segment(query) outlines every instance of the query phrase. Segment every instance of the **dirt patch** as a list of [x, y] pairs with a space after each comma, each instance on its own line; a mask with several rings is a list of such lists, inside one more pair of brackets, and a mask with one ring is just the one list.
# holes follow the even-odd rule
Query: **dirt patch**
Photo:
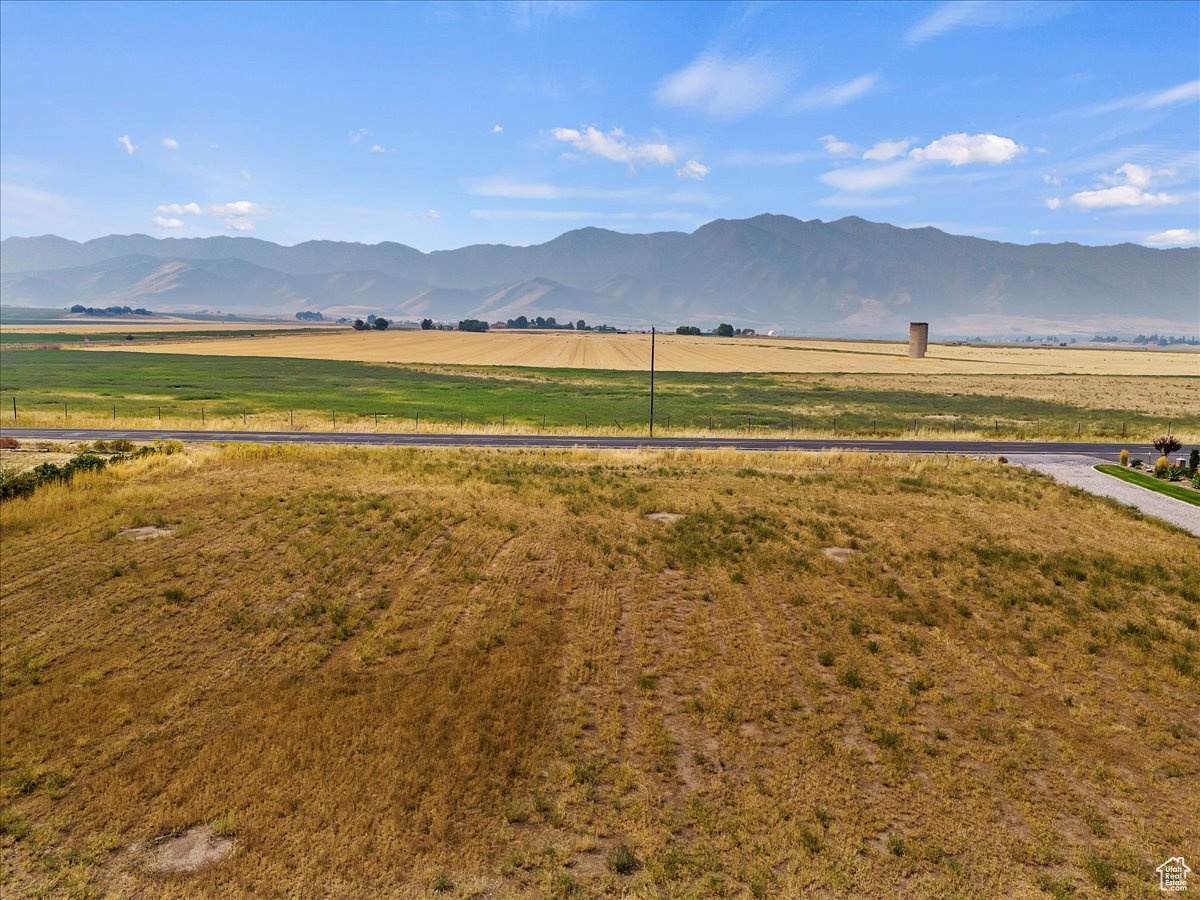
[[826, 556], [834, 560], [844, 562], [850, 559], [861, 551], [849, 548], [837, 547], [825, 547], [822, 551]]
[[120, 530], [120, 536], [134, 540], [145, 540], [163, 537], [173, 536], [176, 530], [152, 526], [143, 526], [145, 527], [129, 528]]
[[234, 848], [235, 842], [233, 838], [216, 836], [208, 825], [194, 827], [176, 837], [169, 838], [151, 849], [148, 855], [148, 867], [151, 871], [162, 874], [171, 874], [192, 872], [204, 866], [218, 862], [230, 854]]
[[643, 515], [646, 519], [659, 522], [673, 523], [684, 518], [683, 514], [667, 512], [656, 512]]

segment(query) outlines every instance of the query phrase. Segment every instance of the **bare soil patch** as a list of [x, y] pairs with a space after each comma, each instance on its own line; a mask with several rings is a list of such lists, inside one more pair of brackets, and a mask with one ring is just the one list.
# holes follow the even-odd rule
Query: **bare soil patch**
[[644, 518], [654, 521], [661, 522], [672, 523], [680, 520], [684, 518], [683, 514], [667, 512], [655, 512], [646, 514]]
[[128, 528], [120, 530], [120, 536], [134, 540], [147, 540], [156, 538], [173, 536], [175, 533], [174, 529], [163, 528], [154, 526], [142, 526], [144, 527]]
[[826, 556], [837, 561], [846, 562], [861, 551], [849, 548], [837, 547], [826, 547], [821, 550]]
[[161, 874], [172, 874], [192, 872], [204, 866], [221, 861], [233, 851], [235, 843], [233, 838], [215, 836], [210, 826], [202, 825], [191, 828], [179, 836], [163, 841], [149, 852], [148, 867], [154, 872]]

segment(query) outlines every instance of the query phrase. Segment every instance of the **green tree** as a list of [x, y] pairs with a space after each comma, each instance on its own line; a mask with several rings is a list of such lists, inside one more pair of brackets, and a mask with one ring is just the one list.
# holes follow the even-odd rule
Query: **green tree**
[[720, 337], [732, 337], [734, 334], [734, 330], [733, 326], [727, 323], [722, 323], [717, 326], [714, 333]]
[[420, 326], [422, 330], [429, 330], [433, 329], [434, 325], [433, 320], [429, 318], [425, 318], [421, 320]]
[[373, 327], [377, 330], [386, 330], [390, 325], [390, 321], [385, 318], [379, 317], [375, 321]]

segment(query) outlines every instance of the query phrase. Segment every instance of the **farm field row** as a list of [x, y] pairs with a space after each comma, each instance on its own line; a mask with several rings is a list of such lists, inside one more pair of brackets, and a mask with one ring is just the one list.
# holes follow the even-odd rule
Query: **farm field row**
[[[5, 557], [0, 805], [6, 893], [223, 896], [490, 894], [494, 896], [791, 896], [857, 893], [865, 883], [879, 896], [1018, 896], [1145, 892], [1166, 847], [1192, 847], [1200, 837], [1192, 805], [1161, 800], [1200, 791], [1200, 737], [1193, 718], [1200, 666], [1200, 550], [1174, 529], [1020, 469], [963, 460], [827, 454], [397, 451], [239, 446], [144, 458], [6, 503], [0, 525]], [[206, 822], [237, 841], [234, 854], [190, 876], [155, 876], [148, 844]]]
[[[861, 341], [807, 341], [758, 337], [719, 338], [660, 335], [656, 352], [656, 367], [662, 371], [721, 373], [728, 372], [940, 374], [1063, 374], [1177, 376], [1195, 375], [1200, 364], [1200, 354], [1191, 352], [931, 345], [926, 359], [909, 359], [905, 344]], [[643, 371], [649, 368], [650, 336], [641, 334], [494, 332], [484, 334], [434, 331], [361, 332], [335, 330], [307, 335], [286, 335], [155, 345], [154, 352], [225, 356], [249, 356], [414, 364], [505, 366]], [[99, 353], [112, 348], [96, 347], [89, 349]]]
[[[649, 384], [644, 372], [387, 365], [344, 361], [124, 353], [90, 354], [59, 351], [7, 350], [0, 371], [0, 401], [4, 423], [34, 427], [154, 427], [159, 420], [181, 428], [330, 429], [343, 429], [490, 428], [566, 430], [611, 429], [616, 433], [637, 433], [647, 425]], [[814, 434], [985, 436], [1104, 439], [1121, 437], [1148, 439], [1169, 428], [1186, 440], [1200, 435], [1200, 378], [1033, 375], [820, 375], [663, 372], [656, 383], [656, 423], [659, 428], [717, 430], [771, 429]], [[9, 415], [15, 399], [18, 416]]]

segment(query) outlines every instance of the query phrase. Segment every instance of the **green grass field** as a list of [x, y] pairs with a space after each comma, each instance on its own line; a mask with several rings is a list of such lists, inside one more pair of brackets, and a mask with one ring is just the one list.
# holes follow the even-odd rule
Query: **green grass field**
[[[380, 414], [397, 421], [421, 419], [422, 423], [506, 424], [565, 429], [592, 427], [644, 428], [648, 411], [648, 381], [644, 372], [391, 365], [336, 361], [6, 349], [0, 369], [0, 399], [7, 422], [14, 396], [20, 413], [60, 416], [64, 402], [69, 415], [111, 416], [114, 406], [119, 419], [158, 417], [182, 427], [199, 426], [202, 407], [207, 421], [227, 417], [296, 411], [326, 416], [337, 410], [339, 424]], [[659, 428], [768, 429], [887, 435], [919, 431], [946, 434], [981, 432], [1010, 437], [1119, 437], [1124, 431], [1132, 441], [1164, 431], [1168, 416], [1115, 408], [1089, 408], [1065, 398], [1086, 395], [1086, 376], [1061, 402], [1022, 396], [1018, 380], [1006, 395], [969, 393], [949, 375], [944, 385], [927, 377], [920, 385], [892, 375], [875, 377], [824, 375], [661, 373], [657, 380], [656, 421]], [[1200, 415], [1171, 415], [1176, 433], [1200, 432]]]
[[1174, 483], [1164, 481], [1153, 476], [1149, 475], [1117, 465], [1100, 465], [1095, 468], [1103, 473], [1161, 494], [1195, 505], [1200, 507], [1200, 492], [1188, 488]]
[[[80, 344], [87, 340], [93, 343], [143, 343], [159, 341], [175, 341], [202, 338], [221, 338], [254, 337], [257, 333], [243, 329], [212, 329], [181, 331], [175, 330], [132, 332], [125, 334], [118, 332], [99, 333], [80, 327], [78, 332], [62, 331], [28, 333], [12, 332], [0, 333], [0, 345]], [[293, 329], [274, 329], [271, 334], [283, 335], [307, 333], [315, 329], [299, 327]], [[99, 324], [120, 324], [119, 320], [108, 322], [101, 320]]]

